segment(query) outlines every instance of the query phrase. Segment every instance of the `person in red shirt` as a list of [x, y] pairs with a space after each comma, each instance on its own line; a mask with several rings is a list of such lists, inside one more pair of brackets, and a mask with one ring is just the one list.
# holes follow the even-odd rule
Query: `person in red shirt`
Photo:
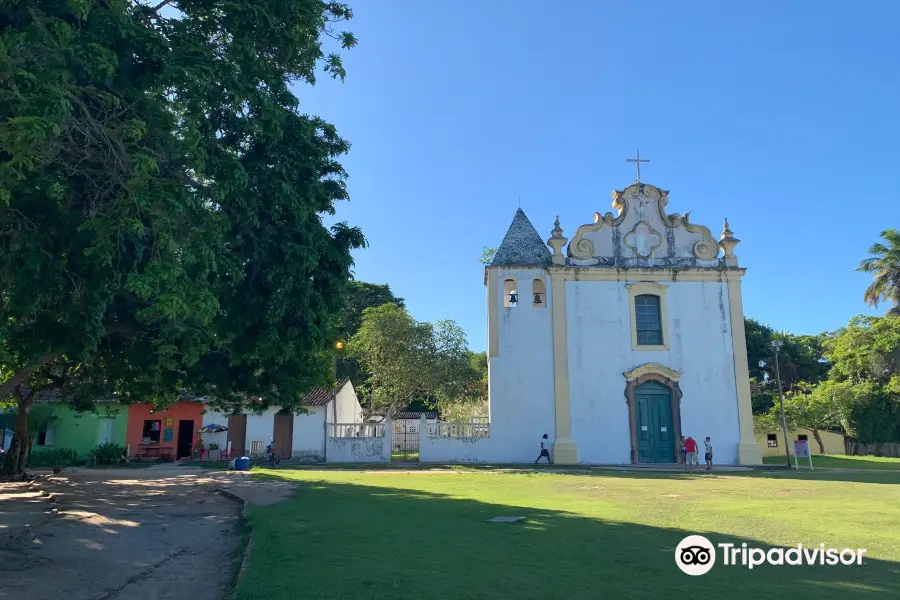
[[693, 470], [695, 464], [699, 468], [698, 453], [698, 449], [697, 442], [692, 437], [688, 436], [684, 443], [686, 453], [685, 466], [686, 470], [690, 469]]

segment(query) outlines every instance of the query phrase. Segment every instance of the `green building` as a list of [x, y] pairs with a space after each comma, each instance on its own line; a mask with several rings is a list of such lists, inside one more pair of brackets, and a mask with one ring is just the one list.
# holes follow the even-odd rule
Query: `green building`
[[128, 407], [117, 403], [100, 402], [95, 405], [95, 412], [79, 412], [62, 403], [47, 402], [54, 408], [54, 413], [57, 419], [46, 432], [40, 432], [35, 439], [33, 450], [38, 452], [55, 448], [65, 448], [74, 449], [78, 454], [79, 459], [86, 459], [91, 450], [101, 443], [112, 442], [125, 447]]

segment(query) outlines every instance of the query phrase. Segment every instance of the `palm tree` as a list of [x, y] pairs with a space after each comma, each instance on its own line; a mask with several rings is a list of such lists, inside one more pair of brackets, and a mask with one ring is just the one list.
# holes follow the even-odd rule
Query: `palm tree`
[[881, 231], [881, 236], [887, 244], [876, 242], [869, 250], [870, 257], [863, 260], [857, 270], [873, 274], [873, 281], [865, 291], [864, 299], [867, 304], [877, 308], [880, 301], [890, 301], [894, 306], [888, 313], [895, 315], [900, 314], [900, 231], [893, 229]]

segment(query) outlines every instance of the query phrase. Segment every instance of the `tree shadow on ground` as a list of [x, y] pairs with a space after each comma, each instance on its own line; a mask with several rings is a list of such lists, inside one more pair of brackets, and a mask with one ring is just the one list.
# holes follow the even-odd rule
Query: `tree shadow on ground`
[[55, 496], [56, 502], [12, 499], [4, 502], [0, 520], [10, 518], [13, 526], [0, 530], [0, 600], [36, 600], [118, 598], [218, 600], [232, 588], [242, 546], [238, 504], [213, 493], [213, 485], [190, 476], [154, 477], [144, 468], [138, 473], [91, 473], [89, 481], [63, 475], [39, 480], [33, 489], [43, 489]]
[[[687, 535], [700, 533], [715, 543], [732, 543], [765, 548], [769, 545], [755, 540], [722, 535], [714, 531], [688, 531], [587, 518], [572, 513], [505, 504], [494, 504], [411, 490], [318, 481], [301, 482], [291, 500], [269, 507], [249, 507], [253, 538], [249, 568], [237, 594], [238, 600], [323, 599], [509, 600], [582, 599], [654, 599], [696, 597], [758, 600], [763, 597], [862, 600], [900, 597], [900, 563], [868, 559], [860, 566], [765, 566], [752, 569], [722, 565], [721, 554], [710, 573], [696, 578], [683, 574], [674, 563], [674, 548]], [[525, 522], [507, 524], [487, 522], [491, 517], [526, 516]]]
[[519, 472], [551, 472], [555, 474], [586, 476], [619, 477], [628, 478], [683, 480], [699, 479], [711, 477], [723, 478], [768, 478], [784, 480], [825, 481], [900, 485], [900, 472], [895, 472], [880, 470], [850, 472], [845, 471], [777, 469], [737, 471], [702, 471], [686, 472], [681, 470], [663, 471], [639, 470], [623, 470], [596, 468], [566, 470], [546, 469], [535, 469], [525, 467]]
[[550, 473], [566, 475], [668, 479], [681, 479], [707, 477], [766, 477], [789, 479], [868, 483], [895, 485], [900, 485], [900, 471], [881, 470], [841, 471], [833, 471], [825, 469], [799, 470], [785, 468], [741, 471], [724, 471], [720, 470], [687, 472], [676, 469], [669, 471], [659, 471], [635, 469], [631, 470], [584, 466], [562, 467], [552, 466], [455, 464], [447, 465], [410, 463], [404, 464], [379, 464], [283, 465], [275, 470], [366, 472], [370, 471], [423, 472], [452, 470], [466, 472], [495, 472]]

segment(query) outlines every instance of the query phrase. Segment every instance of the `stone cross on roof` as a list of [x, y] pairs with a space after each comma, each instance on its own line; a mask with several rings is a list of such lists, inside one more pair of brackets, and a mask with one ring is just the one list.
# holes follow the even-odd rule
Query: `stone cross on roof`
[[641, 182], [640, 175], [640, 165], [642, 162], [646, 163], [650, 162], [649, 159], [641, 159], [640, 156], [639, 149], [636, 152], [636, 159], [626, 159], [626, 162], [632, 162], [636, 163], [637, 175], [636, 182]]

